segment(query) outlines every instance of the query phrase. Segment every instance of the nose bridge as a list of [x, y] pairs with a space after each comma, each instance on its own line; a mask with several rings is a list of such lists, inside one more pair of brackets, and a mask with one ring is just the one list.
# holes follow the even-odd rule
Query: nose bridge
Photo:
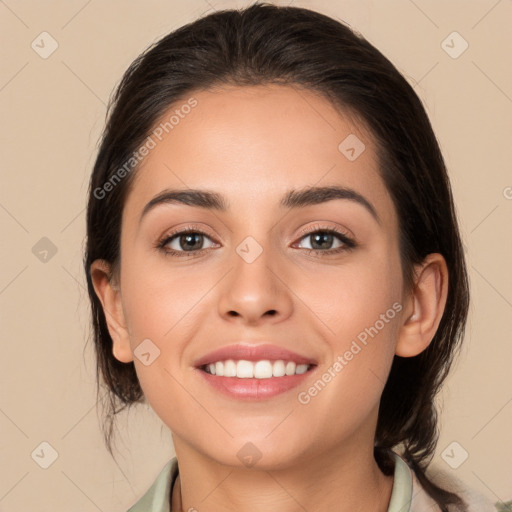
[[[275, 221], [264, 213], [263, 205], [257, 203], [240, 205], [240, 216], [231, 233], [234, 253], [232, 259], [238, 273], [246, 271], [249, 276], [259, 274], [261, 279], [268, 279], [269, 267], [279, 267], [279, 245], [281, 241], [277, 239], [277, 233], [272, 225]], [[258, 215], [254, 212], [263, 212]]]
[[232, 317], [239, 316], [250, 322], [256, 322], [265, 315], [281, 319], [290, 315], [292, 308], [292, 301], [287, 289], [279, 275], [279, 250], [272, 247], [272, 240], [271, 233], [254, 235], [248, 235], [234, 247], [234, 251], [230, 260], [230, 266], [234, 267], [223, 287], [219, 303], [219, 314]]
[[248, 301], [253, 294], [253, 300], [262, 300], [266, 295], [268, 300], [279, 291], [275, 283], [275, 269], [279, 264], [275, 248], [272, 248], [272, 244], [271, 237], [267, 234], [258, 234], [258, 239], [252, 235], [247, 235], [235, 248], [235, 253], [233, 256], [233, 261], [235, 266], [233, 278], [233, 285], [238, 286], [245, 296]]

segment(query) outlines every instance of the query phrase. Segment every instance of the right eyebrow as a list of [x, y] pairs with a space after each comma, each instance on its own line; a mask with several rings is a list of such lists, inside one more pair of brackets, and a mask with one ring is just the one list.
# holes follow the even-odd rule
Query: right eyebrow
[[150, 200], [145, 206], [140, 217], [140, 222], [146, 214], [157, 206], [163, 204], [171, 204], [178, 203], [186, 205], [193, 206], [225, 212], [228, 208], [228, 204], [224, 197], [217, 193], [204, 190], [190, 189], [168, 190], [163, 191]]

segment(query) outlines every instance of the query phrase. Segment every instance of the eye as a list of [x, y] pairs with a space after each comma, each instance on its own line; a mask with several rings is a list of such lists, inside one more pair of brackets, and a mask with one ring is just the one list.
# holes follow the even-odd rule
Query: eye
[[[207, 234], [197, 229], [191, 227], [165, 236], [158, 244], [158, 248], [169, 254], [180, 256], [186, 256], [191, 253], [195, 253], [212, 248], [215, 244]], [[204, 247], [205, 240], [209, 240], [212, 244], [208, 247]]]
[[356, 246], [355, 242], [344, 233], [332, 228], [317, 228], [313, 231], [310, 231], [301, 237], [300, 240], [306, 240], [306, 243], [309, 243], [309, 247], [300, 247], [316, 254], [325, 253], [331, 254], [336, 253], [354, 248]]

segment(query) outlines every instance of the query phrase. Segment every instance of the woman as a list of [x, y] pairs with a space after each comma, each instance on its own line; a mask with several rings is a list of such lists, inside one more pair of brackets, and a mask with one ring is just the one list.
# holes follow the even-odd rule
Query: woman
[[371, 511], [478, 510], [464, 494], [435, 482], [425, 474], [437, 442], [435, 398], [463, 338], [469, 299], [466, 267], [447, 172], [431, 125], [418, 97], [397, 70], [378, 50], [341, 23], [307, 9], [257, 4], [246, 9], [217, 12], [178, 29], [156, 43], [130, 66], [115, 94], [90, 183], [85, 261], [100, 376], [111, 395], [105, 435], [109, 447], [114, 415], [128, 405], [146, 400], [172, 432], [176, 455], [162, 470], [154, 484], [129, 511], [308, 510]]

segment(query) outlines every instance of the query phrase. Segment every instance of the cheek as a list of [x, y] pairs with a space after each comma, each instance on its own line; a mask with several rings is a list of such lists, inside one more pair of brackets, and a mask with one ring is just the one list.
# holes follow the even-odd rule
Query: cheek
[[326, 327], [329, 357], [325, 363], [328, 369], [337, 362], [336, 368], [331, 368], [331, 374], [336, 374], [337, 383], [330, 387], [340, 392], [350, 388], [351, 394], [345, 396], [348, 405], [356, 405], [357, 396], [364, 394], [371, 403], [370, 395], [377, 401], [380, 396], [394, 355], [400, 315], [402, 308], [401, 297], [402, 282], [399, 255], [391, 249], [387, 252], [382, 250], [374, 255], [369, 253], [343, 268], [334, 270], [329, 278], [324, 280], [328, 285], [316, 288], [310, 287], [309, 292], [304, 291], [304, 296], [317, 297], [316, 305], [318, 316]]
[[[396, 308], [392, 309], [393, 304], [401, 301], [402, 282], [399, 256], [392, 246], [388, 248], [381, 247], [365, 252], [342, 265], [324, 270], [322, 277], [317, 276], [313, 279], [305, 281], [301, 293], [312, 307], [311, 308], [326, 325], [334, 348], [343, 349], [347, 341], [357, 338], [358, 334], [373, 326], [377, 321], [377, 327], [384, 332], [390, 330], [388, 326], [396, 323]], [[386, 324], [383, 329], [382, 320]]]
[[316, 379], [309, 386], [298, 390], [298, 401], [308, 413], [308, 421], [311, 432], [320, 432], [325, 428], [323, 424], [324, 412], [329, 410], [329, 417], [342, 419], [331, 424], [330, 433], [334, 440], [343, 434], [356, 433], [360, 426], [378, 407], [393, 359], [399, 323], [399, 316], [402, 306], [398, 300], [392, 300], [401, 297], [389, 291], [394, 287], [383, 279], [377, 288], [368, 271], [366, 278], [357, 280], [358, 287], [354, 287], [346, 279], [344, 288], [340, 288], [331, 298], [336, 307], [332, 309], [332, 314], [322, 317], [323, 323], [329, 326], [329, 333], [325, 338], [327, 349]]
[[[137, 258], [132, 256], [131, 260], [126, 262], [121, 275], [123, 304], [137, 376], [146, 398], [158, 415], [169, 425], [173, 425], [175, 431], [179, 431], [180, 423], [175, 425], [174, 411], [187, 411], [193, 419], [196, 412], [190, 412], [190, 396], [183, 387], [182, 363], [184, 350], [201, 327], [201, 322], [198, 318], [198, 313], [203, 314], [208, 297], [204, 295], [215, 282], [211, 269], [209, 273], [191, 267], [180, 269], [172, 268], [165, 260], [147, 265], [142, 264], [144, 257]], [[146, 359], [137, 355], [150, 353]], [[196, 419], [201, 425], [201, 417]]]
[[160, 346], [169, 345], [168, 340], [173, 339], [173, 347], [178, 347], [176, 334], [193, 319], [195, 313], [194, 309], [214, 282], [211, 271], [203, 269], [184, 266], [180, 268], [172, 267], [164, 261], [159, 261], [144, 265], [137, 265], [136, 259], [126, 265], [122, 276], [123, 290], [123, 306], [132, 344], [137, 344], [141, 339], [148, 338], [153, 340]]

